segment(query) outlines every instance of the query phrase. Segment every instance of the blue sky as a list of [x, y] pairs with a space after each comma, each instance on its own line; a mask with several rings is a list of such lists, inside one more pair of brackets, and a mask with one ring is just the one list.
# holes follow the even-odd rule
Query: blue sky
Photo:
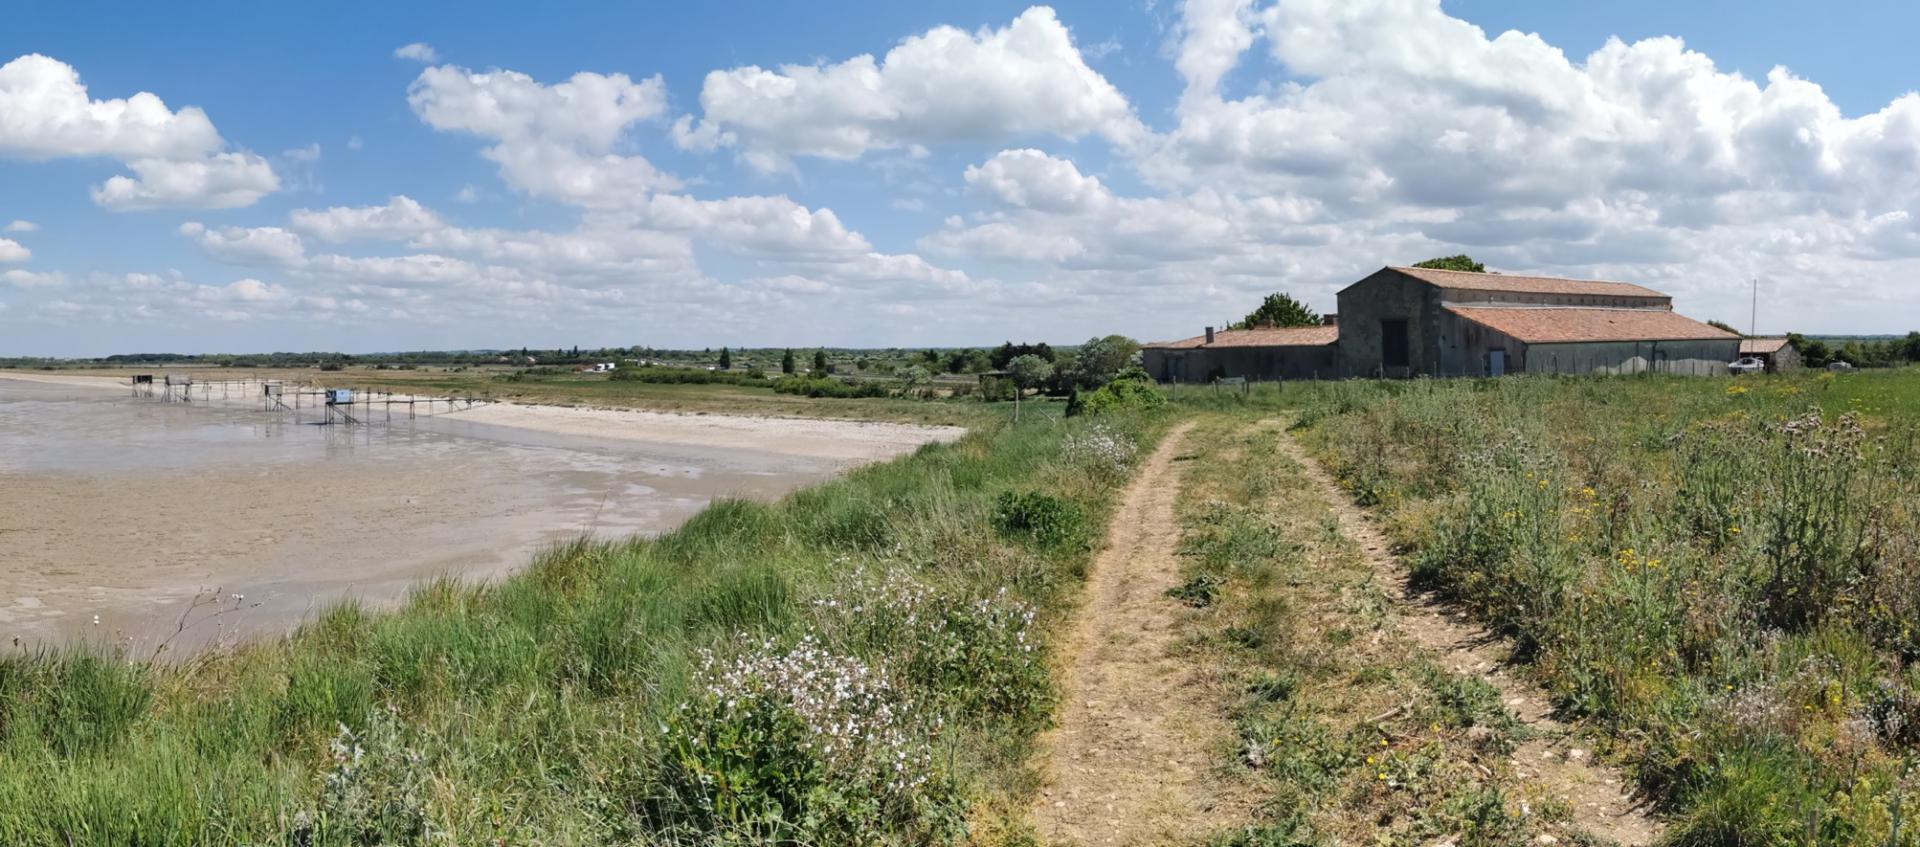
[[[88, 355], [114, 352], [588, 345], [991, 344], [1010, 337], [1072, 342], [1112, 330], [1150, 339], [1188, 335], [1283, 289], [1330, 311], [1336, 289], [1380, 265], [1465, 250], [1504, 270], [1631, 279], [1674, 292], [1683, 312], [1744, 323], [1747, 279], [1762, 279], [1762, 331], [1889, 332], [1911, 329], [1920, 259], [1920, 61], [1902, 40], [1920, 26], [1913, 4], [1856, 4], [1817, 12], [1786, 4], [1164, 0], [1154, 4], [591, 4], [548, 15], [519, 4], [23, 4], [0, 34], [0, 355]], [[165, 103], [135, 122], [113, 103], [145, 92]]]

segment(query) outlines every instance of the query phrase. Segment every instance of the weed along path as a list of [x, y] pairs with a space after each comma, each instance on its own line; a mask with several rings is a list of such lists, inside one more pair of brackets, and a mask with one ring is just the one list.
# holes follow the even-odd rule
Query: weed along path
[[1478, 677], [1498, 691], [1506, 709], [1530, 731], [1511, 754], [1512, 775], [1564, 803], [1572, 825], [1586, 834], [1629, 847], [1654, 844], [1663, 830], [1634, 800], [1623, 773], [1593, 759], [1571, 728], [1553, 718], [1550, 702], [1537, 686], [1510, 673], [1512, 646], [1443, 605], [1420, 597], [1407, 586], [1407, 571], [1392, 555], [1386, 537], [1346, 495], [1291, 434], [1283, 433], [1277, 442], [1329, 504], [1341, 533], [1361, 548], [1378, 584], [1393, 603], [1398, 630], [1433, 655], [1433, 662], [1453, 674]]
[[1181, 604], [1167, 594], [1181, 579], [1176, 553], [1181, 531], [1175, 512], [1181, 477], [1175, 463], [1191, 422], [1172, 430], [1147, 460], [1126, 491], [1109, 527], [1106, 548], [1096, 557], [1064, 655], [1069, 663], [1058, 727], [1041, 740], [1045, 777], [1032, 819], [1043, 843], [1058, 845], [1134, 845], [1192, 843], [1237, 823], [1249, 804], [1216, 774], [1219, 749], [1232, 743], [1233, 729], [1200, 677], [1205, 669], [1182, 653]]

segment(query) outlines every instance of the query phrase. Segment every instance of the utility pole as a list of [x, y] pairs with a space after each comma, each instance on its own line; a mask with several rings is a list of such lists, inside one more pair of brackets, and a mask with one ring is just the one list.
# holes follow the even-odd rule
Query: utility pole
[[1750, 315], [1749, 337], [1757, 337], [1757, 276], [1752, 279], [1752, 307]]

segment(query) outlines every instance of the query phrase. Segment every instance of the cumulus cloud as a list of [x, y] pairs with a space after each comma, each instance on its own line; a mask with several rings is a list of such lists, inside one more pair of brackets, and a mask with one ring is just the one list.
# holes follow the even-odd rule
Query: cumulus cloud
[[260, 264], [293, 266], [305, 261], [304, 243], [296, 233], [277, 227], [232, 227], [208, 228], [198, 222], [187, 222], [178, 229], [181, 234], [195, 241], [207, 255], [217, 260], [233, 264], [248, 265]]
[[31, 233], [39, 230], [39, 226], [31, 221], [18, 219], [12, 221], [0, 230], [9, 233]]
[[413, 42], [395, 49], [392, 55], [396, 58], [430, 64], [439, 61], [439, 56], [436, 50], [429, 44], [422, 42]]
[[64, 157], [109, 157], [121, 160], [135, 176], [114, 176], [91, 192], [98, 205], [115, 210], [162, 208], [225, 208], [248, 205], [278, 188], [278, 180], [267, 161], [247, 152], [223, 152], [226, 145], [204, 112], [192, 106], [173, 111], [157, 96], [143, 91], [125, 99], [93, 100], [74, 67], [49, 57], [31, 53], [0, 66], [0, 156], [35, 161]]
[[1130, 142], [1143, 131], [1124, 95], [1088, 65], [1051, 8], [1033, 7], [1004, 27], [970, 33], [945, 25], [902, 41], [879, 60], [865, 54], [836, 64], [783, 66], [774, 70], [753, 66], [709, 73], [700, 96], [703, 115], [697, 124], [688, 116], [675, 123], [674, 139], [682, 148], [700, 150], [734, 146], [753, 167], [769, 171], [784, 168], [793, 155], [852, 160], [870, 151], [968, 141], [995, 141], [1033, 136], [1079, 137], [1096, 134], [1116, 143]]
[[0, 238], [0, 263], [24, 262], [31, 258], [31, 251], [17, 242], [6, 238]]
[[65, 275], [59, 272], [34, 272], [18, 269], [0, 271], [0, 283], [19, 289], [52, 288], [59, 287], [65, 284]]
[[1170, 288], [1243, 302], [1261, 290], [1289, 288], [1329, 307], [1333, 290], [1378, 265], [1464, 250], [1507, 270], [1632, 278], [1675, 292], [1682, 308], [1712, 318], [1752, 276], [1789, 278], [1774, 298], [1782, 320], [1853, 311], [1860, 318], [1911, 298], [1907, 282], [1920, 265], [1920, 96], [1907, 94], [1868, 114], [1847, 117], [1816, 84], [1779, 67], [1757, 80], [1721, 68], [1677, 39], [1611, 40], [1585, 58], [1573, 58], [1534, 34], [1487, 32], [1446, 14], [1437, 0], [1188, 0], [1170, 54], [1185, 86], [1169, 129], [1120, 152], [1154, 193], [1121, 197], [1065, 158], [1032, 150], [1008, 150], [964, 171], [965, 194], [981, 206], [920, 239], [921, 248], [961, 265], [1010, 264], [1055, 292], [1128, 290], [1151, 300]]
[[439, 216], [406, 195], [395, 195], [385, 205], [365, 207], [332, 207], [324, 210], [298, 209], [290, 214], [291, 225], [296, 229], [326, 241], [337, 243], [366, 240], [398, 241], [412, 238], [444, 226]]
[[[577, 74], [552, 86], [510, 70], [479, 72], [447, 66], [426, 69], [409, 89], [409, 101], [418, 117], [437, 129], [470, 133], [497, 142], [482, 153], [499, 165], [504, 182], [527, 193], [572, 204], [587, 211], [581, 227], [573, 233], [518, 233], [439, 226], [425, 221], [405, 234], [410, 245], [503, 264], [530, 278], [565, 278], [589, 284], [643, 272], [658, 280], [706, 283], [693, 259], [695, 242], [752, 260], [777, 275], [799, 275], [823, 284], [857, 286], [899, 283], [922, 295], [966, 285], [965, 273], [934, 267], [917, 256], [882, 253], [829, 209], [807, 207], [784, 196], [738, 196], [709, 199], [675, 193], [681, 182], [655, 169], [644, 157], [620, 151], [633, 124], [659, 117], [666, 108], [664, 85], [658, 76], [637, 82], [624, 75]], [[366, 215], [412, 219], [390, 204], [387, 209], [329, 210], [327, 220]], [[328, 229], [319, 214], [296, 213], [295, 228], [318, 233]]]
[[658, 75], [636, 82], [624, 74], [577, 73], [563, 83], [546, 85], [525, 74], [503, 70], [479, 72], [449, 65], [425, 69], [409, 88], [408, 101], [415, 114], [434, 129], [472, 134], [495, 142], [483, 154], [497, 164], [505, 182], [529, 194], [586, 206], [615, 207], [650, 191], [678, 188], [679, 181], [661, 172], [643, 157], [614, 151], [631, 124], [660, 116], [666, 108], [665, 85]]
[[[1445, 13], [1436, 0], [1284, 0], [1258, 9], [1249, 2], [1189, 3], [1178, 66], [1187, 83], [1177, 128], [1144, 167], [1164, 185], [1241, 181], [1265, 191], [1297, 191], [1346, 201], [1367, 212], [1401, 206], [1474, 210], [1557, 209], [1597, 198], [1663, 206], [1705, 198], [1790, 193], [1793, 209], [1852, 213], [1915, 195], [1920, 179], [1920, 96], [1905, 95], [1877, 113], [1848, 120], [1818, 86], [1777, 67], [1761, 82], [1718, 70], [1710, 59], [1671, 37], [1629, 43], [1613, 39], [1579, 63], [1536, 35], [1508, 32], [1493, 37]], [[1233, 100], [1219, 90], [1221, 78], [1257, 40], [1300, 82]], [[1693, 207], [1687, 225], [1728, 222], [1731, 210]]]

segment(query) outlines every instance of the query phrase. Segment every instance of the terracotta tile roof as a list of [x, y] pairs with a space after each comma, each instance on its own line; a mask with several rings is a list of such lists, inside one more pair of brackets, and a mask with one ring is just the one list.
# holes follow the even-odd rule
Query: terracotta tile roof
[[1667, 298], [1666, 294], [1631, 283], [1503, 274], [1481, 273], [1406, 267], [1390, 267], [1390, 269], [1444, 289], [1544, 294], [1626, 296]]
[[1788, 339], [1783, 338], [1751, 338], [1741, 341], [1739, 352], [1743, 355], [1775, 354], [1788, 345]]
[[1560, 343], [1626, 341], [1730, 340], [1739, 337], [1665, 309], [1625, 309], [1550, 307], [1529, 308], [1525, 307], [1490, 308], [1448, 307], [1450, 311], [1468, 320], [1527, 343]]
[[1322, 325], [1321, 326], [1286, 328], [1264, 328], [1217, 331], [1213, 344], [1208, 344], [1204, 335], [1175, 341], [1160, 342], [1143, 345], [1144, 349], [1175, 349], [1318, 346], [1336, 343], [1338, 336], [1338, 326]]

